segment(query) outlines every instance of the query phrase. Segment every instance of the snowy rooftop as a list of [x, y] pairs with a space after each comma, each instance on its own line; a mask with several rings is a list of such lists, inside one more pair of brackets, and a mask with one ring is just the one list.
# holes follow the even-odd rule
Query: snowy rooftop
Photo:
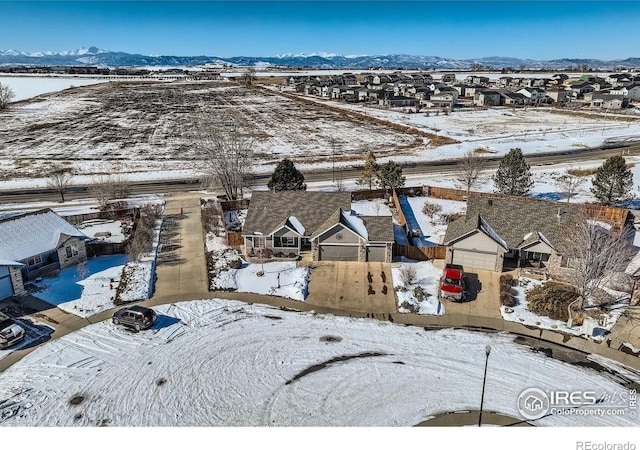
[[45, 209], [0, 221], [0, 260], [17, 262], [26, 258], [57, 248], [59, 244], [68, 238], [74, 236], [86, 239], [86, 236], [50, 209]]

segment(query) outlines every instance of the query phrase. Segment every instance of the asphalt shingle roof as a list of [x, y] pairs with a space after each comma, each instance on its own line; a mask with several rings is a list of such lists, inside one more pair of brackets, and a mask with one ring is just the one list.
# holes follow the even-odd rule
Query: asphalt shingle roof
[[526, 244], [540, 240], [539, 233], [556, 249], [561, 246], [569, 228], [584, 219], [584, 209], [582, 205], [557, 202], [527, 198], [519, 199], [486, 197], [471, 194], [467, 199], [467, 214], [449, 225], [443, 242], [447, 243], [459, 238], [480, 227], [480, 217], [506, 242], [511, 249], [520, 248]]
[[347, 192], [323, 192], [289, 191], [274, 192], [266, 191], [253, 191], [250, 204], [242, 233], [244, 235], [252, 235], [255, 231], [266, 235], [272, 232], [287, 219], [292, 216], [296, 217], [305, 229], [305, 236], [310, 236], [334, 213], [340, 208], [344, 210], [351, 210], [351, 194]]

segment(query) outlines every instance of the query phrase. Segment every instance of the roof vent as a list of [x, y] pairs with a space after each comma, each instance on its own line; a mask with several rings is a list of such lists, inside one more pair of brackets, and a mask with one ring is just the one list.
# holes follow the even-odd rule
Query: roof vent
[[488, 200], [488, 205], [491, 206], [493, 205], [493, 200], [491, 199]]

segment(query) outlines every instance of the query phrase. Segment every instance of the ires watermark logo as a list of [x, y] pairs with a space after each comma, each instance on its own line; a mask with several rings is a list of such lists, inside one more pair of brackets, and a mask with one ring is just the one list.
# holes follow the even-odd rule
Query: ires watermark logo
[[526, 420], [536, 420], [548, 415], [604, 416], [620, 416], [628, 414], [631, 419], [635, 418], [637, 413], [637, 394], [635, 388], [624, 394], [606, 392], [598, 393], [594, 391], [568, 391], [556, 390], [546, 391], [536, 388], [530, 388], [523, 391], [517, 399], [517, 409]]

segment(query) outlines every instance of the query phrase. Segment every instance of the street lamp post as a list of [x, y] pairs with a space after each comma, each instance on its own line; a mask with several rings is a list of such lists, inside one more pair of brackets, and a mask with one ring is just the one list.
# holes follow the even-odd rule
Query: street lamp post
[[488, 344], [485, 349], [485, 353], [486, 355], [484, 372], [481, 399], [479, 415], [478, 425], [480, 428], [482, 421], [483, 406], [485, 389], [488, 363], [488, 359], [491, 351], [491, 348]]

